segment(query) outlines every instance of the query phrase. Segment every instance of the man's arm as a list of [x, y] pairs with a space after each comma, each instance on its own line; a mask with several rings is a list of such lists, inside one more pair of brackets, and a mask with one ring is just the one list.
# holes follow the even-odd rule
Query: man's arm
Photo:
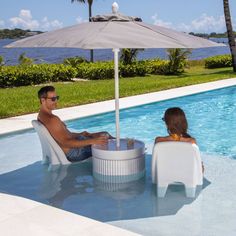
[[49, 122], [47, 123], [47, 127], [49, 131], [53, 137], [58, 143], [61, 147], [68, 148], [78, 148], [94, 144], [100, 144], [102, 145], [107, 143], [107, 138], [103, 136], [84, 140], [79, 140], [75, 139], [74, 135], [71, 135], [74, 133], [70, 133], [67, 129], [63, 122], [57, 117], [56, 116], [52, 118], [51, 118]]
[[82, 136], [89, 137], [93, 137], [92, 134], [86, 131], [81, 132], [79, 133], [71, 132], [69, 131], [71, 135], [75, 138], [76, 138], [82, 135]]
[[93, 133], [90, 133], [86, 131], [84, 131], [80, 133], [71, 133], [71, 136], [72, 134], [74, 138], [76, 138], [81, 135], [82, 135], [89, 138], [97, 138], [101, 136], [107, 136], [109, 138], [114, 139], [114, 137], [109, 134], [109, 133], [105, 131]]

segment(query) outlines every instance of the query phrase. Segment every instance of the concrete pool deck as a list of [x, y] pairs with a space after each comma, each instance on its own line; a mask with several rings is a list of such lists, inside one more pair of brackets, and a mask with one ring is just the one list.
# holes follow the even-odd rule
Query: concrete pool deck
[[[188, 86], [172, 89], [151, 93], [122, 98], [120, 100], [120, 109], [122, 109], [137, 106], [155, 102], [166, 100], [178, 97], [199, 93], [216, 89], [227, 87], [236, 85], [236, 78], [232, 78], [230, 79], [220, 80], [218, 81]], [[106, 101], [100, 102], [90, 104], [60, 109], [54, 111], [54, 114], [58, 115], [63, 121], [89, 116], [112, 111], [115, 109], [114, 100], [110, 100]], [[29, 114], [20, 116], [12, 117], [4, 119], [0, 119], [0, 135], [32, 128], [31, 121], [37, 117], [37, 113], [32, 113], [34, 114]]]
[[32, 235], [49, 236], [76, 236], [80, 235], [119, 236], [121, 235], [126, 236], [133, 236], [140, 235], [118, 227], [110, 225], [75, 214], [31, 200], [16, 196], [0, 193], [1, 210], [0, 215], [0, 223], [1, 233], [4, 235], [13, 236], [17, 235], [28, 236]]
[[[236, 199], [236, 192], [235, 191], [236, 181], [233, 177], [235, 172], [236, 164], [235, 160], [223, 158], [213, 158], [209, 156], [204, 158], [206, 169], [205, 178], [211, 181], [207, 187], [201, 191], [200, 195], [190, 204], [183, 206], [176, 214], [159, 217], [138, 218], [133, 220], [125, 220], [109, 222], [106, 224], [75, 214], [51, 207], [37, 202], [3, 193], [0, 193], [0, 222], [1, 232], [6, 235], [94, 235], [135, 235], [135, 232], [144, 235], [177, 235], [181, 236], [196, 235], [204, 235], [208, 236], [213, 235], [236, 235], [235, 219], [236, 215], [235, 203]], [[173, 98], [236, 85], [236, 78], [173, 89], [160, 92], [147, 94], [124, 98], [120, 98], [120, 105], [121, 109]], [[114, 110], [114, 100], [113, 100], [57, 110], [54, 112], [63, 120], [68, 120], [97, 114], [112, 111]], [[37, 114], [33, 114], [5, 119], [0, 120], [0, 134], [4, 135], [13, 132], [32, 128], [31, 124], [31, 120], [36, 118]], [[52, 219], [53, 225], [48, 223]], [[151, 155], [151, 149], [147, 151]], [[163, 200], [171, 200], [167, 198]], [[130, 230], [131, 232], [122, 229]]]

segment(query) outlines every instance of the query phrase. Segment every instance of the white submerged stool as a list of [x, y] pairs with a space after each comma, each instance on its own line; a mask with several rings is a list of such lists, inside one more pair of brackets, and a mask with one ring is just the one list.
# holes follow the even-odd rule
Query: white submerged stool
[[119, 148], [116, 147], [116, 140], [111, 138], [106, 146], [98, 145], [92, 145], [93, 172], [94, 177], [104, 182], [115, 183], [123, 183], [133, 181], [138, 179], [144, 176], [145, 172], [145, 146], [143, 142], [138, 140], [132, 140], [131, 144], [129, 139], [121, 139]]

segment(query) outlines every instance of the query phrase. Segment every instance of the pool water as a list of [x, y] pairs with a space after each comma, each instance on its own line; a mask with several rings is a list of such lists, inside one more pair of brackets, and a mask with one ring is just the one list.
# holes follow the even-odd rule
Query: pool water
[[[229, 160], [231, 169], [235, 166], [236, 152], [235, 135], [236, 125], [236, 86], [155, 103], [123, 110], [120, 113], [121, 137], [135, 138], [144, 141], [148, 149], [146, 157], [146, 174], [141, 180], [123, 184], [102, 183], [93, 178], [91, 162], [80, 163], [62, 167], [56, 171], [50, 172], [41, 163], [41, 147], [36, 133], [32, 131], [0, 137], [0, 191], [25, 197], [104, 222], [174, 215], [185, 205], [193, 203], [194, 199], [186, 198], [183, 186], [171, 186], [168, 190], [166, 199], [157, 199], [155, 189], [151, 182], [150, 164], [151, 160], [151, 147], [156, 136], [167, 135], [165, 125], [161, 119], [165, 110], [170, 107], [180, 106], [186, 113], [190, 128], [189, 133], [196, 138], [204, 159], [208, 163], [210, 155], [209, 169], [215, 162], [215, 167], [223, 167], [224, 160]], [[115, 135], [115, 121], [114, 112], [108, 113], [66, 122], [69, 129], [77, 131], [87, 130], [91, 132], [106, 130]], [[207, 189], [213, 179], [221, 175], [218, 168], [211, 180], [204, 179], [203, 190]], [[214, 196], [214, 188], [211, 195]]]
[[[161, 119], [163, 116], [165, 110], [170, 107], [180, 107], [185, 111], [189, 125], [189, 132], [191, 136], [195, 137], [202, 152], [209, 154], [216, 154], [236, 158], [236, 145], [235, 141], [236, 135], [236, 86], [232, 87], [226, 88], [190, 96], [183, 97], [155, 103], [128, 109], [122, 110], [120, 115], [121, 137], [127, 137], [140, 139], [147, 144], [152, 144], [156, 136], [163, 136], [167, 135], [166, 129], [164, 123]], [[115, 121], [114, 112], [100, 115], [69, 122], [67, 122], [69, 128], [77, 130], [87, 129], [92, 131], [107, 130], [115, 136]]]

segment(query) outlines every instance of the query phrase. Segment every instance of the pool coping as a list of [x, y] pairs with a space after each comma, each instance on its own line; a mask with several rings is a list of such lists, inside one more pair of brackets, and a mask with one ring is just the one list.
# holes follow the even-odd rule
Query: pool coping
[[108, 236], [110, 235], [117, 236], [121, 235], [126, 236], [136, 236], [141, 235], [125, 229], [95, 220], [54, 207], [21, 197], [3, 193], [0, 193], [1, 206], [0, 221], [1, 232], [5, 235], [34, 235], [55, 236], [60, 235], [64, 236], [91, 235], [99, 235]]
[[[120, 98], [120, 109], [123, 109], [137, 106], [152, 103], [185, 96], [199, 93], [222, 88], [236, 85], [236, 78], [226, 79], [217, 81], [188, 86], [165, 90], [164, 91], [148, 93], [145, 94], [132, 96], [128, 97]], [[58, 116], [64, 121], [71, 120], [75, 119], [108, 112], [114, 111], [115, 108], [114, 99], [110, 100], [83, 105], [66, 108], [58, 109], [53, 112], [54, 114]], [[37, 113], [32, 113], [34, 114], [30, 114], [2, 119], [0, 119], [0, 135], [9, 134], [18, 131], [23, 131], [28, 129], [32, 129], [31, 121], [37, 118]]]

